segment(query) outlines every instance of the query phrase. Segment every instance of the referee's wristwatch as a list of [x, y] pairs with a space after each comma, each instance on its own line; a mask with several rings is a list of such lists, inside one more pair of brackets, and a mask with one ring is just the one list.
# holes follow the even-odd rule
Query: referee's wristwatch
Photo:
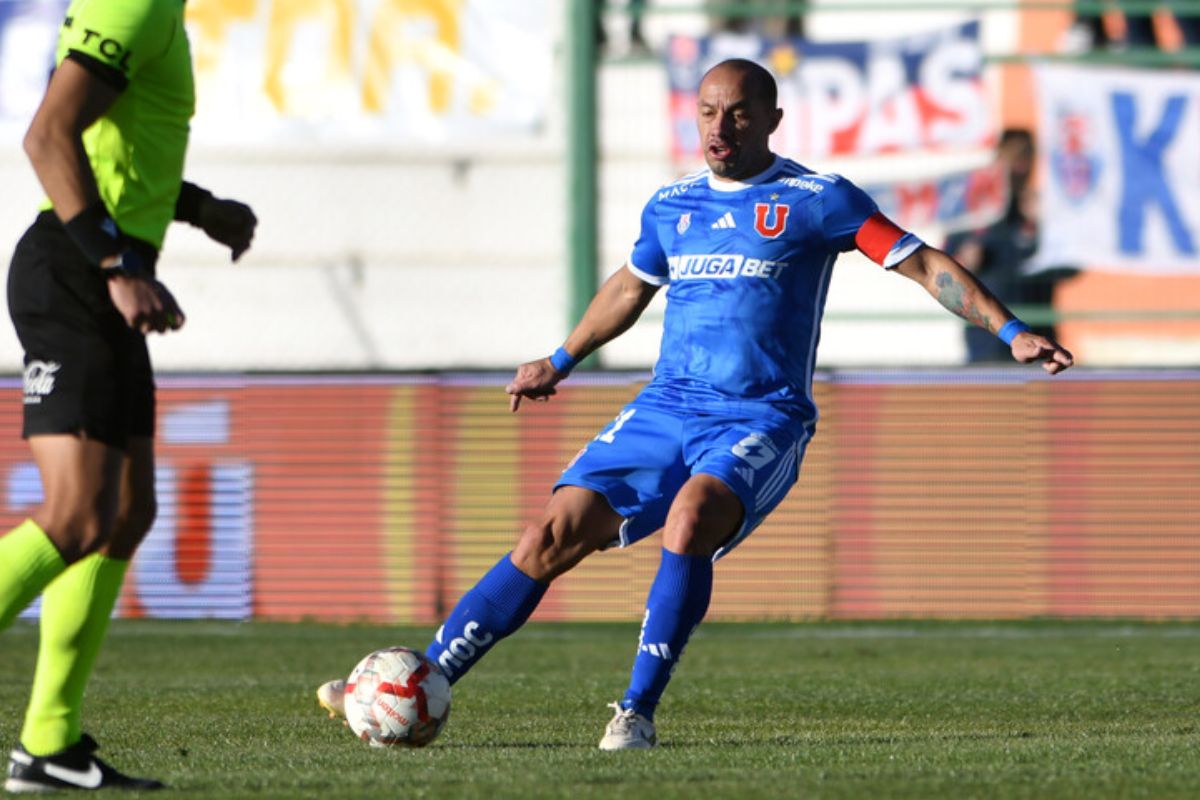
[[100, 268], [106, 279], [121, 277], [134, 278], [143, 276], [142, 263], [141, 258], [133, 250], [126, 250], [117, 254], [114, 262]]

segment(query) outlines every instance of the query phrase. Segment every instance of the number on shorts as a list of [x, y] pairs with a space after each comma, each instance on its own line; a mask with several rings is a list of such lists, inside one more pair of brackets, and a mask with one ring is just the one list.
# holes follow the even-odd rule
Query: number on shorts
[[637, 408], [630, 408], [624, 410], [616, 417], [614, 422], [609, 429], [596, 436], [596, 440], [606, 443], [613, 443], [615, 435], [621, 428], [636, 412]]

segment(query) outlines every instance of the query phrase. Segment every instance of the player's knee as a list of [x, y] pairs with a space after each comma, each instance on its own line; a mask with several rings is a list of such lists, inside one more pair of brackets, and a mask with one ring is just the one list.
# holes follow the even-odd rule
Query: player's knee
[[582, 557], [577, 539], [567, 525], [551, 516], [547, 516], [541, 520], [526, 527], [512, 555], [513, 563], [526, 574], [538, 581], [550, 581], [569, 570]]
[[699, 507], [688, 507], [680, 509], [673, 509], [663, 530], [663, 546], [672, 552], [683, 555], [711, 557], [717, 550], [732, 534], [733, 530], [726, 530], [724, 525], [715, 525], [705, 518]]
[[710, 555], [715, 548], [706, 548], [700, 528], [700, 516], [697, 509], [689, 509], [673, 513], [663, 531], [663, 546], [672, 552], [688, 555]]

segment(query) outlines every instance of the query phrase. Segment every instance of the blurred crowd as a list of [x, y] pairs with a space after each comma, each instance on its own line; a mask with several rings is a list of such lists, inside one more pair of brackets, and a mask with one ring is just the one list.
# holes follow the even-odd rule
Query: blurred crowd
[[[1053, 309], [1054, 289], [1060, 282], [1077, 274], [1075, 265], [1042, 263], [1037, 257], [1039, 237], [1037, 188], [1031, 179], [1036, 156], [1034, 136], [1026, 129], [1007, 129], [1001, 134], [995, 157], [1008, 174], [1009, 200], [1005, 214], [997, 221], [981, 228], [953, 234], [947, 238], [944, 249], [983, 281], [998, 298], [1027, 321], [1035, 332], [1057, 340]], [[995, 336], [975, 326], [966, 326], [965, 341], [968, 361], [975, 363], [1012, 362], [1009, 348]]]
[[[1148, 7], [1145, 2], [1131, 3], [1124, 0], [1109, 0], [1106, 11], [1095, 10], [1099, 4], [1094, 0], [1077, 0], [1074, 21], [1064, 37], [1061, 49], [1067, 52], [1079, 53], [1095, 50], [1154, 49], [1170, 51], [1183, 47], [1200, 47], [1200, 13], [1195, 13], [1196, 7], [1194, 0], [1183, 2], [1168, 0], [1152, 11], [1144, 10]], [[1179, 10], [1190, 7], [1190, 11]]]

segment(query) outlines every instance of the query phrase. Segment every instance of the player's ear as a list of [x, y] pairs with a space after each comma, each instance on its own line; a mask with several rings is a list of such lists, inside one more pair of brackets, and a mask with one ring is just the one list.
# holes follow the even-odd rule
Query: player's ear
[[769, 132], [774, 133], [777, 129], [783, 117], [784, 112], [782, 108], [778, 108], [774, 110]]

